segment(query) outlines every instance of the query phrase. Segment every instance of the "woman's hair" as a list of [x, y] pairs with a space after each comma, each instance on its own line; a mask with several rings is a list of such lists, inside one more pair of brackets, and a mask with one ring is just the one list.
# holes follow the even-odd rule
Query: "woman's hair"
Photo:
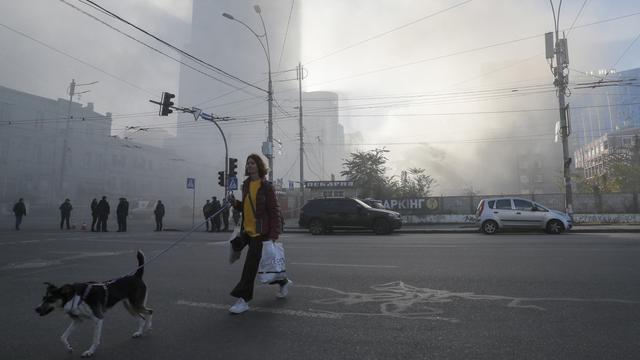
[[[247, 158], [247, 162], [250, 158], [251, 159], [255, 162], [258, 168], [258, 173], [260, 178], [262, 178], [266, 176], [268, 172], [268, 168], [261, 156], [257, 154], [253, 153], [254, 154], [250, 154]], [[245, 167], [245, 176], [249, 176], [249, 174], [246, 169], [246, 165]]]

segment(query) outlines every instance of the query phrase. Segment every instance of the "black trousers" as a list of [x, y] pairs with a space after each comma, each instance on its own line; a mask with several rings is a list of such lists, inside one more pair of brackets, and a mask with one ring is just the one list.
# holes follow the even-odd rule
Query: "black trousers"
[[125, 215], [117, 215], [118, 229], [118, 231], [122, 232], [126, 232], [127, 230], [127, 216]]
[[70, 229], [70, 223], [69, 225], [70, 218], [70, 214], [61, 214], [60, 229], [63, 229], [63, 225], [66, 221], [66, 228], [69, 229]]
[[100, 232], [107, 232], [107, 222], [108, 216], [99, 216], [98, 219], [98, 226], [97, 231]]
[[[95, 226], [98, 221], [98, 215], [94, 214], [92, 214], [92, 218], [91, 231], [95, 231]], [[98, 230], [99, 232], [99, 229]]]
[[162, 224], [163, 216], [160, 216], [156, 215], [155, 217], [156, 227], [156, 231], [161, 231], [163, 227], [163, 222]]
[[[250, 237], [245, 234], [232, 240], [231, 245], [234, 251], [241, 251], [244, 247], [248, 246], [248, 249], [240, 281], [231, 292], [230, 295], [237, 298], [241, 298], [248, 302], [253, 298], [254, 287], [255, 279], [257, 275], [262, 253], [263, 243], [264, 237], [260, 236], [254, 238]], [[284, 279], [273, 284], [283, 285], [287, 283], [288, 279]]]

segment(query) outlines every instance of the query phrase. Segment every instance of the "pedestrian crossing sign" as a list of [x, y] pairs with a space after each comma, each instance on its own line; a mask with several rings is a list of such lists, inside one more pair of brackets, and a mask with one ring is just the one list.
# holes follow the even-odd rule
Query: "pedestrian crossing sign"
[[195, 189], [195, 178], [187, 178], [187, 182], [186, 185], [187, 189]]
[[233, 176], [229, 176], [228, 179], [228, 190], [237, 190], [238, 188], [238, 181], [237, 177]]

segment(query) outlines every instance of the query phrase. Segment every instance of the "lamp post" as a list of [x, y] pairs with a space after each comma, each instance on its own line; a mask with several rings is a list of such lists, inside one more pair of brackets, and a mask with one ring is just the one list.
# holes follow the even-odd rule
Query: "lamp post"
[[[269, 42], [265, 23], [261, 14], [261, 8], [255, 4], [254, 9], [260, 18], [263, 28], [264, 34], [260, 35], [255, 32], [252, 28], [242, 21], [237, 19], [228, 13], [223, 13], [222, 16], [230, 20], [236, 21], [245, 27], [256, 37], [264, 51], [267, 60], [268, 70], [268, 89], [266, 89], [268, 105], [268, 135], [266, 145], [266, 149], [263, 144], [263, 154], [268, 157], [269, 171], [269, 179], [273, 182], [273, 103], [273, 96], [272, 79]], [[264, 36], [265, 42], [261, 41]]]

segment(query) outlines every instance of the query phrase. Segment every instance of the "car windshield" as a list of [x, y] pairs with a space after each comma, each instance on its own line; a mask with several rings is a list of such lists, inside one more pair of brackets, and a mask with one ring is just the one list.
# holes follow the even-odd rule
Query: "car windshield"
[[549, 208], [546, 207], [538, 203], [534, 203], [537, 208], [547, 211], [550, 211]]
[[359, 199], [355, 199], [354, 197], [353, 201], [354, 200], [359, 204], [365, 207], [366, 208], [370, 208], [371, 206]]

